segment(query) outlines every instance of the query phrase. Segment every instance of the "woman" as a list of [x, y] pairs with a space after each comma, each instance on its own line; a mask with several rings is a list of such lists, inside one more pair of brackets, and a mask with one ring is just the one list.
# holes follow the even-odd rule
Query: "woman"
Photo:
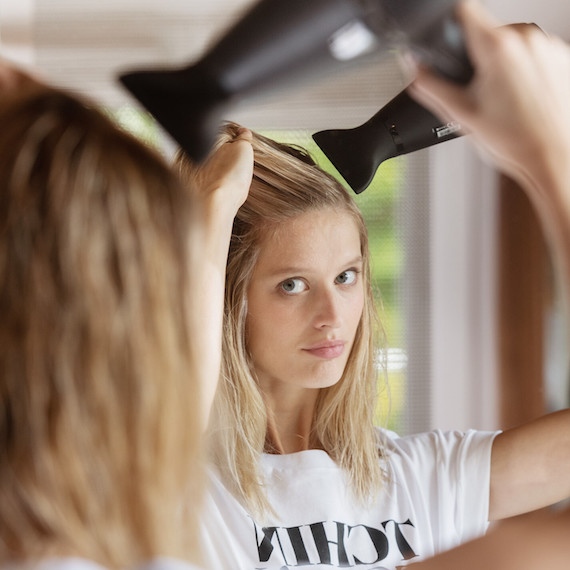
[[[569, 413], [564, 412], [508, 433], [431, 433], [405, 438], [373, 428], [374, 391], [377, 382], [375, 316], [372, 302], [366, 229], [352, 198], [340, 184], [316, 166], [305, 152], [254, 134], [254, 175], [248, 198], [234, 219], [226, 277], [222, 376], [211, 417], [210, 434], [213, 467], [202, 527], [207, 563], [214, 568], [246, 569], [361, 566], [365, 568], [394, 568], [410, 560], [428, 556], [484, 533], [488, 521], [535, 509], [570, 495], [570, 485], [561, 471], [570, 465]], [[191, 180], [199, 172], [182, 160], [184, 175]], [[220, 142], [233, 138], [238, 127], [230, 125]]]
[[[122, 131], [89, 103], [43, 85], [1, 63], [0, 68], [0, 399], [0, 566], [25, 566], [87, 568], [96, 565], [119, 569], [147, 563], [156, 568], [186, 568], [199, 557], [195, 534], [202, 484], [199, 440], [203, 429], [199, 386], [216, 378], [215, 363], [196, 358], [200, 333], [193, 309], [194, 277], [215, 252], [205, 237], [213, 235], [203, 214], [213, 212], [209, 220], [232, 218], [239, 203], [226, 213], [216, 203], [232, 185], [220, 185], [209, 194], [189, 192], [159, 157]], [[227, 158], [242, 150], [239, 142], [220, 151]], [[223, 170], [217, 169], [216, 178], [223, 181]], [[185, 500], [192, 508], [180, 509]]]

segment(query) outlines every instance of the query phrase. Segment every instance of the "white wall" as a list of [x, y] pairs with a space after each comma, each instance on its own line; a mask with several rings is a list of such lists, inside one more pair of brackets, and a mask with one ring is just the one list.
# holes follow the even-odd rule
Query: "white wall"
[[495, 316], [496, 283], [495, 264], [496, 242], [496, 211], [495, 172], [481, 161], [466, 138], [430, 149], [431, 193], [431, 331], [432, 347], [431, 370], [432, 392], [431, 428], [452, 429], [495, 429], [498, 424], [497, 362]]

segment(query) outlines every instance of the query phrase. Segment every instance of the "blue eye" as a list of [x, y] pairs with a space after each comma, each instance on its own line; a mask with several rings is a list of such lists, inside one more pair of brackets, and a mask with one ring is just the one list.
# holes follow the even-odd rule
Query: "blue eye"
[[356, 281], [357, 273], [355, 270], [347, 270], [338, 275], [335, 280], [336, 284], [347, 285], [351, 285]]
[[291, 278], [284, 281], [280, 284], [280, 287], [283, 292], [287, 294], [294, 294], [299, 293], [305, 290], [306, 286], [305, 282], [301, 279], [297, 278]]

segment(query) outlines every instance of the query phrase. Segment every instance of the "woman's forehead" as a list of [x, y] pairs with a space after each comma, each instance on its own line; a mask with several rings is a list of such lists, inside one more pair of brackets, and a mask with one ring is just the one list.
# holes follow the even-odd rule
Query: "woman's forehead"
[[359, 227], [355, 218], [350, 212], [329, 208], [308, 211], [273, 225], [264, 232], [260, 241], [260, 253], [257, 264], [276, 267], [289, 265], [309, 266], [327, 258], [331, 260], [338, 259], [339, 263], [361, 257], [361, 244]]

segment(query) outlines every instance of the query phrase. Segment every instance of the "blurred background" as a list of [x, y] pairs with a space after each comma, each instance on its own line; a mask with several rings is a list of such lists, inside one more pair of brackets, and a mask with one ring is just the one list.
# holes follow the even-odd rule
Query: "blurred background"
[[[568, 344], [549, 256], [533, 210], [513, 183], [488, 167], [464, 138], [383, 163], [370, 187], [357, 197], [370, 231], [377, 299], [389, 346], [379, 357], [387, 361], [390, 390], [383, 389], [383, 377], [379, 375], [382, 396], [377, 420], [402, 434], [430, 429], [503, 428], [568, 405]], [[170, 157], [174, 148], [172, 141], [115, 81], [119, 72], [143, 66], [184, 65], [196, 59], [251, 5], [251, 0], [22, 0], [0, 0], [0, 56], [20, 63], [55, 84], [90, 96], [121, 124]], [[354, 127], [366, 121], [409, 82], [396, 53], [366, 55], [341, 72], [315, 75], [314, 80], [287, 86], [264, 97], [252, 97], [225, 117], [275, 138], [307, 147], [323, 167], [336, 175], [334, 168], [313, 143], [310, 135], [317, 130]], [[493, 13], [504, 22], [535, 22], [546, 31], [570, 40], [570, 6], [566, 0], [501, 0], [485, 2]]]

